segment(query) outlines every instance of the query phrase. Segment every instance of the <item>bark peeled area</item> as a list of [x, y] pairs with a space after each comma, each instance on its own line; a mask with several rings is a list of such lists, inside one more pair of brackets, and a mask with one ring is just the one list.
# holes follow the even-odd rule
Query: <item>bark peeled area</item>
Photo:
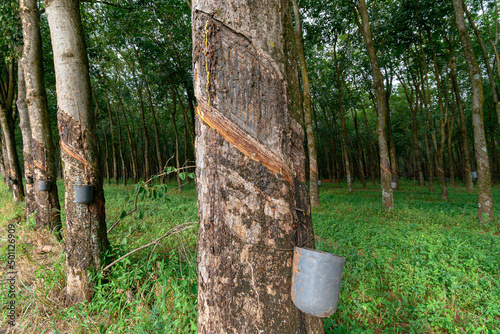
[[[53, 0], [45, 2], [54, 54], [58, 108], [58, 126], [60, 139], [61, 156], [64, 168], [66, 229], [65, 242], [67, 273], [67, 291], [69, 303], [91, 300], [92, 288], [88, 275], [91, 269], [99, 269], [103, 253], [109, 246], [106, 233], [104, 193], [102, 187], [102, 175], [99, 170], [99, 157], [97, 153], [97, 144], [95, 118], [92, 108], [91, 93], [88, 65], [78, 0]], [[93, 184], [93, 201], [87, 204], [76, 204], [74, 198], [74, 186], [86, 184]]]
[[303, 314], [294, 306], [290, 296], [293, 247], [296, 245], [314, 247], [313, 233], [305, 177], [303, 142], [303, 129], [293, 117], [289, 99], [290, 83], [283, 38], [289, 31], [285, 31], [289, 6], [287, 2], [266, 1], [236, 4], [217, 1], [217, 8], [212, 1], [199, 1], [193, 4], [193, 55], [196, 97], [198, 101], [196, 125], [196, 145], [199, 228], [198, 259], [199, 266], [198, 329], [200, 333], [323, 333], [322, 320]]

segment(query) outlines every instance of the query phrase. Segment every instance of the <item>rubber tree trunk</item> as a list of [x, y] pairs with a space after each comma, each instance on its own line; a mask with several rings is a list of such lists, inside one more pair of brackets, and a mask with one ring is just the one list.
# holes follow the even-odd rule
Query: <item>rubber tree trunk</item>
[[22, 175], [16, 147], [16, 142], [14, 134], [14, 123], [12, 115], [13, 111], [14, 93], [15, 80], [14, 75], [14, 62], [11, 58], [9, 64], [4, 64], [4, 69], [7, 79], [4, 83], [4, 87], [2, 87], [5, 94], [0, 94], [0, 123], [4, 141], [5, 143], [5, 157], [6, 163], [5, 163], [7, 171], [6, 175], [15, 181], [9, 186], [13, 193], [13, 198], [14, 202], [20, 202], [24, 200], [24, 192], [22, 180]]
[[[436, 166], [442, 199], [446, 201], [448, 200], [448, 192], [445, 177], [444, 157], [445, 143], [446, 138], [445, 134], [445, 130], [447, 119], [447, 109], [446, 112], [443, 103], [443, 99], [441, 91], [441, 78], [436, 55], [433, 49], [432, 54], [438, 97], [438, 106], [440, 113], [440, 120], [439, 127], [440, 141], [438, 146], [435, 129], [435, 123], [432, 116], [431, 124], [433, 127], [432, 134], [433, 146], [436, 153]], [[430, 32], [428, 30], [428, 39], [432, 47], [433, 44]]]
[[3, 134], [4, 133], [0, 132], [0, 173], [5, 183], [6, 182], [7, 182], [6, 170], [4, 160], [4, 145]]
[[182, 182], [180, 176], [180, 161], [179, 138], [176, 120], [177, 102], [175, 94], [173, 89], [171, 89], [172, 93], [172, 99], [173, 103], [171, 111], [172, 122], [174, 130], [175, 146], [175, 160], [177, 172], [176, 173], [176, 177], [178, 188], [178, 190], [179, 194], [182, 190]]
[[337, 36], [334, 40], [334, 60], [336, 72], [336, 79], [338, 94], [338, 102], [339, 112], [341, 117], [342, 135], [342, 153], [345, 166], [346, 175], [348, 192], [351, 193], [352, 191], [352, 179], [350, 161], [348, 151], [348, 137], [346, 125], [345, 115], [343, 106], [341, 84], [341, 73], [338, 59], [336, 49]]
[[[150, 164], [150, 155], [149, 138], [146, 121], [145, 114], [145, 110], [142, 93], [142, 89], [143, 83], [139, 84], [136, 84], [136, 88], [140, 103], [141, 118], [142, 130], [144, 138], [144, 180], [147, 180], [152, 174]], [[134, 76], [135, 78], [135, 73]]]
[[363, 161], [364, 151], [362, 147], [362, 139], [360, 136], [359, 130], [358, 126], [357, 113], [356, 109], [353, 109], [352, 114], [353, 112], [353, 118], [356, 135], [358, 152], [358, 162], [360, 171], [359, 176], [364, 188], [366, 188], [366, 181]]
[[[153, 126], [155, 138], [155, 143], [157, 162], [157, 166], [158, 168], [157, 173], [162, 173], [164, 167], [161, 154], [160, 141], [160, 137], [158, 129], [157, 119], [156, 112], [152, 99], [151, 93], [148, 82], [147, 83], [145, 72], [139, 59], [139, 55], [137, 49], [134, 48], [141, 73], [142, 79], [146, 88], [148, 100], [149, 107], [151, 112], [151, 118], [153, 122]], [[161, 177], [162, 182], [164, 177]]]
[[312, 206], [320, 205], [318, 181], [319, 176], [318, 170], [316, 141], [315, 139], [312, 119], [311, 102], [311, 96], [310, 87], [306, 63], [302, 37], [302, 28], [299, 7], [296, 0], [292, 0], [294, 15], [295, 27], [294, 31], [301, 74], [303, 86], [303, 108], [307, 141], [307, 145], [309, 160], [310, 197]]
[[463, 156], [463, 168], [464, 180], [466, 188], [466, 192], [471, 193], [473, 192], [473, 185], [471, 172], [471, 165], [469, 148], [465, 115], [462, 101], [460, 95], [455, 69], [455, 60], [453, 56], [450, 67], [450, 75], [452, 80], [452, 84], [455, 95], [456, 100], [460, 118], [460, 133]]
[[[62, 160], [64, 165], [66, 230], [65, 244], [67, 276], [67, 303], [91, 300], [93, 288], [88, 277], [91, 269], [99, 270], [104, 252], [109, 246], [107, 238], [105, 218], [105, 203], [102, 185], [102, 174], [99, 170], [99, 161], [94, 134], [96, 133], [95, 118], [92, 108], [91, 91], [88, 62], [78, 0], [46, 0], [45, 5], [51, 36], [55, 71], [58, 108], [58, 123]], [[76, 204], [74, 198], [75, 185], [93, 184], [93, 201], [87, 204]]]
[[393, 78], [392, 74], [389, 76], [386, 70], [387, 82], [385, 96], [387, 108], [386, 120], [387, 122], [387, 136], [389, 143], [389, 148], [391, 168], [392, 179], [398, 181], [399, 170], [397, 154], [395, 143], [392, 130], [391, 114], [390, 109], [390, 98], [392, 91], [392, 85]]
[[122, 181], [124, 186], [127, 185], [127, 178], [128, 176], [127, 171], [127, 167], [124, 154], [121, 129], [121, 124], [116, 104], [113, 104], [113, 107], [115, 114], [117, 122], [118, 136], [118, 149], [120, 158], [121, 166], [121, 174]]
[[469, 34], [466, 27], [465, 23], [462, 0], [453, 0], [456, 23], [459, 34], [469, 73], [472, 91], [472, 115], [474, 138], [474, 146], [477, 163], [478, 181], [478, 196], [479, 206], [478, 217], [480, 221], [494, 221], [493, 210], [493, 204], [491, 184], [491, 175], [484, 127], [483, 112], [483, 90], [480, 70], [474, 53]]
[[481, 49], [491, 88], [491, 91], [494, 108], [496, 112], [498, 125], [498, 129], [500, 130], [500, 107], [497, 87], [489, 59], [488, 53], [480, 31], [476, 25], [473, 19], [471, 14], [468, 10], [464, 2], [463, 4], [463, 8], [466, 14], [468, 20], [475, 34]]
[[26, 83], [26, 100], [29, 113], [32, 141], [31, 139], [35, 180], [51, 180], [51, 185], [49, 191], [39, 191], [37, 183], [34, 187], [34, 195], [37, 206], [35, 219], [37, 229], [45, 228], [57, 232], [61, 229], [60, 206], [56, 182], [57, 174], [55, 163], [55, 154], [47, 102], [44, 77], [42, 46], [39, 18], [40, 14], [36, 0], [20, 0], [20, 12], [22, 21], [24, 46], [23, 50], [24, 76]]
[[322, 320], [302, 314], [293, 304], [290, 295], [293, 245], [314, 246], [314, 241], [304, 163], [303, 130], [300, 124], [299, 83], [290, 5], [287, 0], [230, 1], [226, 0], [192, 1], [194, 90], [198, 101], [196, 127], [196, 153], [199, 226], [198, 258], [199, 268], [198, 315], [198, 333], [323, 333]]
[[31, 147], [31, 130], [27, 105], [26, 104], [26, 89], [24, 77], [24, 72], [21, 60], [18, 64], [18, 94], [16, 103], [20, 120], [19, 126], [22, 132], [23, 148], [24, 171], [25, 183], [25, 207], [26, 217], [30, 217], [36, 210], [36, 204], [34, 196], [34, 183], [28, 181], [33, 179], [34, 175], [34, 171]]
[[453, 148], [452, 144], [453, 134], [455, 119], [455, 112], [454, 103], [451, 103], [451, 119], [448, 123], [447, 130], [447, 136], [448, 158], [448, 165], [450, 173], [450, 182], [451, 187], [455, 188], [455, 162], [453, 152]]
[[378, 117], [377, 133], [380, 153], [381, 182], [382, 192], [382, 201], [383, 205], [388, 211], [392, 211], [394, 207], [393, 195], [393, 191], [390, 186], [391, 180], [391, 168], [389, 156], [389, 152], [386, 135], [386, 117], [388, 108], [386, 102], [384, 88], [384, 78], [380, 70], [375, 49], [370, 30], [368, 14], [365, 1], [360, 0], [357, 7], [361, 20], [360, 24], [356, 15], [356, 19], [364, 40], [372, 68], [377, 111]]
[[111, 142], [111, 152], [112, 156], [113, 174], [113, 181], [115, 185], [118, 184], [118, 174], [117, 151], [115, 142], [114, 127], [113, 119], [112, 114], [111, 107], [109, 99], [105, 93], [105, 96], [108, 114], [110, 126]]

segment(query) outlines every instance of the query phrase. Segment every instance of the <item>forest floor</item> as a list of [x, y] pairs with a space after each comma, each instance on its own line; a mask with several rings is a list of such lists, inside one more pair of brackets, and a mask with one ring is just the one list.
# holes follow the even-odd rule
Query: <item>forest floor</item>
[[[427, 187], [416, 187], [413, 181], [403, 181], [395, 193], [395, 211], [390, 215], [382, 209], [380, 192], [375, 191], [379, 186], [368, 185], [368, 191], [357, 191], [362, 185], [355, 183], [355, 192], [349, 194], [344, 183], [340, 188], [325, 182], [321, 187], [321, 205], [313, 211], [317, 248], [347, 257], [338, 310], [332, 317], [324, 320], [326, 333], [500, 333], [500, 189], [497, 185], [493, 191], [497, 223], [481, 224], [477, 221], [477, 193], [467, 194], [464, 187], [449, 188], [450, 202], [442, 202], [438, 186], [432, 194]], [[2, 323], [0, 333], [196, 333], [196, 302], [197, 286], [196, 263], [196, 227], [170, 236], [157, 244], [127, 257], [102, 274], [94, 272], [95, 294], [91, 303], [83, 303], [69, 307], [64, 305], [65, 268], [63, 246], [48, 232], [35, 232], [33, 219], [25, 220], [23, 204], [13, 204], [7, 188], [0, 181], [0, 236], [2, 240], [0, 255]], [[107, 220], [108, 228], [121, 219], [108, 235], [112, 246], [108, 259], [116, 258], [159, 238], [176, 225], [197, 221], [196, 192], [192, 180], [180, 194], [173, 183], [151, 187], [114, 185], [105, 186]], [[7, 323], [7, 306], [11, 300], [7, 294], [6, 268], [8, 229], [9, 224], [16, 225], [16, 299], [17, 323], [14, 328]], [[63, 183], [58, 183], [61, 200], [63, 196]]]

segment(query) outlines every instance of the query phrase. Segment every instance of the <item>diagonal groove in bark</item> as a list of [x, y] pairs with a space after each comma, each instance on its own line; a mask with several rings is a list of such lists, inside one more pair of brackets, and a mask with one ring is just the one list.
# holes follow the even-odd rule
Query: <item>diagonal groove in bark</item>
[[197, 115], [208, 125], [216, 131], [225, 139], [241, 152], [252, 159], [262, 163], [266, 167], [274, 173], [283, 175], [286, 180], [291, 184], [292, 182], [290, 170], [284, 160], [277, 156], [257, 140], [248, 134], [236, 124], [228, 119], [216, 109], [207, 105], [199, 99], [200, 103], [196, 109]]

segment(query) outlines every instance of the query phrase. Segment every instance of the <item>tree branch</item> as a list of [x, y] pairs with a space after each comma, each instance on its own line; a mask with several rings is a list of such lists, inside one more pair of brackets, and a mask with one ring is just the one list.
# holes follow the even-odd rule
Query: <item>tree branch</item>
[[188, 222], [176, 226], [170, 230], [162, 236], [154, 241], [145, 245], [135, 249], [124, 255], [118, 259], [114, 261], [105, 267], [101, 270], [101, 274], [102, 274], [108, 269], [125, 258], [139, 251], [148, 247], [156, 244], [161, 240], [170, 235], [179, 233], [191, 228], [198, 224], [197, 222]]
[[99, 0], [81, 0], [81, 2], [94, 3], [101, 3], [106, 5], [123, 9], [128, 10], [134, 10], [137, 8], [131, 7], [124, 7], [107, 1]]

